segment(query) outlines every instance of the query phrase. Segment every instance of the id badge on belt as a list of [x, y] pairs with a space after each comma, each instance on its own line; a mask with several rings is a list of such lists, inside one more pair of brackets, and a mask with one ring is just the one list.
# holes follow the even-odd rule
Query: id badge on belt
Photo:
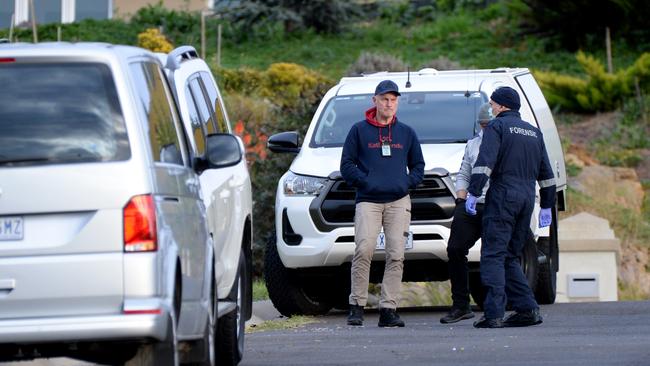
[[383, 141], [381, 145], [381, 153], [383, 157], [390, 157], [391, 155], [391, 149], [390, 142], [388, 141]]

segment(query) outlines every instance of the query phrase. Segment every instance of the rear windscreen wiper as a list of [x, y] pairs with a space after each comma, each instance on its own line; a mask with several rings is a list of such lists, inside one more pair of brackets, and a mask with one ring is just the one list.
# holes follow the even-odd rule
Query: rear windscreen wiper
[[8, 159], [4, 159], [0, 158], [0, 165], [17, 165], [25, 163], [38, 162], [44, 162], [51, 161], [52, 159], [48, 157], [32, 157], [28, 158]]

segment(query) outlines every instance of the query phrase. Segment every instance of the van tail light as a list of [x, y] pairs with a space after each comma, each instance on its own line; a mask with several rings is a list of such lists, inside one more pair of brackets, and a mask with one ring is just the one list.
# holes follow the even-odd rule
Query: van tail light
[[152, 195], [140, 195], [132, 197], [123, 210], [124, 236], [124, 252], [148, 252], [157, 250], [157, 235], [155, 209]]

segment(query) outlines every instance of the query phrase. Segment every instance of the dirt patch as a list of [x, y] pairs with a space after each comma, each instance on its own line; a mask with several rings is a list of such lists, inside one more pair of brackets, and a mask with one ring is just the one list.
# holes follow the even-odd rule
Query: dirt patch
[[[571, 119], [576, 122], [570, 123], [561, 123], [557, 125], [560, 136], [566, 139], [570, 142], [567, 152], [576, 157], [586, 166], [594, 165], [598, 163], [592, 156], [594, 152], [594, 142], [599, 139], [606, 138], [614, 129], [622, 117], [621, 112], [616, 111], [584, 116], [573, 115]], [[639, 180], [643, 182], [650, 180], [650, 149], [642, 149], [637, 151], [642, 158], [641, 162], [635, 168]]]
[[[575, 189], [602, 202], [616, 203], [617, 205], [629, 208], [637, 212], [641, 210], [639, 197], [643, 197], [644, 191], [640, 182], [650, 181], [650, 149], [642, 149], [636, 151], [642, 158], [640, 163], [633, 169], [601, 166], [594, 157], [596, 152], [595, 142], [608, 137], [616, 127], [623, 115], [619, 112], [610, 112], [587, 116], [581, 116], [571, 115], [567, 118], [573, 122], [558, 123], [558, 131], [561, 137], [569, 142], [565, 159], [567, 163], [582, 168], [577, 176], [569, 178], [569, 185]], [[647, 298], [650, 293], [650, 249], [643, 245], [638, 245], [622, 242], [620, 260], [618, 268], [619, 282], [624, 290], [618, 294], [625, 299]]]
[[642, 182], [645, 181], [650, 181], [650, 149], [643, 149], [638, 151], [641, 156], [643, 160], [639, 164], [635, 169], [639, 178]]
[[622, 116], [620, 112], [608, 112], [576, 118], [579, 118], [576, 122], [568, 124], [559, 124], [558, 128], [560, 136], [568, 138], [571, 144], [586, 148], [596, 140], [607, 136], [614, 128]]

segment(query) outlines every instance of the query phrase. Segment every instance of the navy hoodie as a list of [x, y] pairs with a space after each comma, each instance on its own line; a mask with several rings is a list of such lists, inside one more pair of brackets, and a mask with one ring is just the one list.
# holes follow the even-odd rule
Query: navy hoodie
[[[399, 122], [395, 116], [389, 125], [381, 125], [376, 120], [376, 107], [366, 111], [366, 119], [354, 124], [350, 130], [344, 143], [340, 167], [341, 174], [348, 184], [357, 189], [356, 202], [368, 202], [383, 203], [395, 201], [407, 195], [410, 188], [415, 188], [423, 179], [425, 165], [419, 141], [415, 132], [410, 126]], [[389, 141], [391, 146], [391, 156], [387, 157], [382, 156], [381, 138]]]

